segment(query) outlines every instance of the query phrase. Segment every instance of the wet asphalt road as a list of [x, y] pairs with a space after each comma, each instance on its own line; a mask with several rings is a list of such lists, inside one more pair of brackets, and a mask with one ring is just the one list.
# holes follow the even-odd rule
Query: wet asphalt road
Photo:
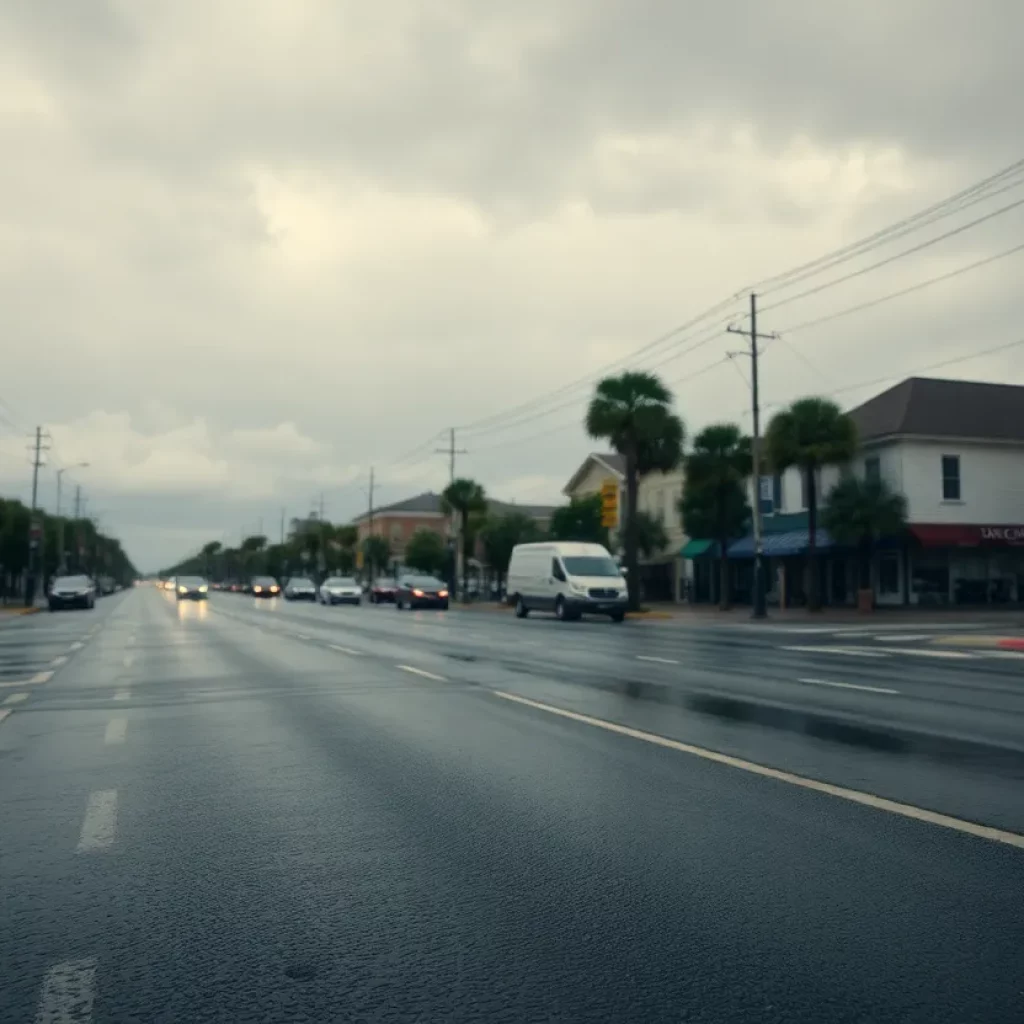
[[[1011, 659], [957, 659], [912, 653], [920, 641], [681, 628], [674, 625], [526, 622], [491, 613], [398, 613], [389, 608], [320, 608], [223, 595], [197, 606], [148, 590], [104, 599], [94, 612], [31, 616], [0, 625], [0, 763], [1, 1021], [659, 1021], [954, 1022], [1019, 1020], [1024, 1002], [1024, 860], [1020, 760], [1024, 673]], [[874, 654], [793, 650], [851, 645]], [[914, 807], [953, 817], [937, 822], [915, 819]], [[856, 803], [862, 791], [902, 805]], [[806, 778], [842, 788], [807, 789]], [[723, 765], [714, 751], [745, 760]], [[1003, 831], [981, 836], [972, 822]], [[769, 778], [757, 766], [793, 773]]]

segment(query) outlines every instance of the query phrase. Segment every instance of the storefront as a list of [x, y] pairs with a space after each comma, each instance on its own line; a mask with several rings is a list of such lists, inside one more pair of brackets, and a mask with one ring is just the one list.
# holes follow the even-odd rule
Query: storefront
[[1001, 605], [1024, 602], [1024, 525], [940, 524], [914, 524], [908, 528], [912, 539], [907, 561], [909, 584], [909, 603], [919, 605]]

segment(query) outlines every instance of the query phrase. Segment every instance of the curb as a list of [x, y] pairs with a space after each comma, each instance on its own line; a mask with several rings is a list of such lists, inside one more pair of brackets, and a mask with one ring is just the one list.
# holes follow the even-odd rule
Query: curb
[[1024, 638], [1001, 638], [997, 645], [1001, 649], [1021, 651], [1024, 652]]
[[43, 609], [39, 606], [24, 608], [6, 608], [0, 609], [0, 618], [7, 616], [21, 616], [39, 613]]

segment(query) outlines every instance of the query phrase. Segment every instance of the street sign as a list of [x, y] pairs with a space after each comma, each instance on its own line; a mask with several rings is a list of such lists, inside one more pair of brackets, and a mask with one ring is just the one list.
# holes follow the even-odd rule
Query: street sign
[[30, 527], [30, 538], [34, 540], [38, 540], [42, 538], [43, 529], [42, 522], [38, 520], [33, 520]]
[[363, 549], [360, 547], [356, 549], [356, 567], [358, 570], [362, 570], [364, 565], [364, 554]]
[[602, 515], [601, 522], [603, 527], [615, 528], [618, 524], [619, 487], [617, 481], [606, 481], [601, 488]]

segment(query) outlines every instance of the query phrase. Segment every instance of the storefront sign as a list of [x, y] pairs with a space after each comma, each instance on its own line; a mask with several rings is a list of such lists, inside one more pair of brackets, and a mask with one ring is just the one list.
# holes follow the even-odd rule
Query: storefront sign
[[915, 524], [910, 526], [910, 531], [922, 545], [929, 547], [1024, 546], [1024, 525], [926, 524]]

